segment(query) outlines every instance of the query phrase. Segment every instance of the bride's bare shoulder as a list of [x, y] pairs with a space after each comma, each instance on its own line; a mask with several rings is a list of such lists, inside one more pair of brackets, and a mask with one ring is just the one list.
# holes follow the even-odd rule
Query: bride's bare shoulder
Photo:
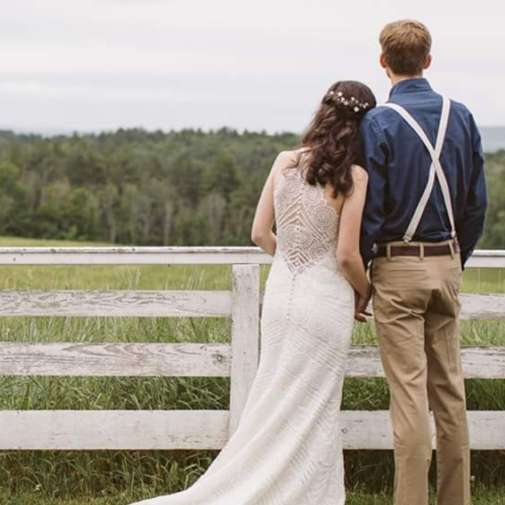
[[368, 181], [368, 174], [366, 170], [361, 166], [355, 163], [352, 167], [352, 174], [353, 182], [358, 185], [366, 185]]
[[300, 154], [299, 150], [288, 150], [284, 151], [281, 151], [277, 156], [273, 165], [272, 170], [275, 174], [281, 173], [286, 169], [292, 168], [298, 165]]
[[281, 165], [279, 164], [287, 165], [295, 163], [295, 165], [298, 161], [300, 156], [300, 150], [284, 150], [286, 151], [281, 151], [277, 156], [275, 163]]

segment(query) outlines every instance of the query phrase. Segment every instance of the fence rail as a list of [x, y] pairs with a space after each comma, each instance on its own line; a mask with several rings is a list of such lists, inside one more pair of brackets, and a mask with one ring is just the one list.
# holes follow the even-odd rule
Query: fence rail
[[[272, 258], [264, 253], [258, 247], [0, 247], [0, 265], [13, 265], [17, 264], [32, 265], [139, 265], [215, 264], [251, 264], [262, 265], [271, 263]], [[479, 250], [474, 252], [468, 263], [468, 267], [499, 268], [505, 268], [505, 250]]]
[[[95, 344], [81, 343], [9, 343], [0, 343], [0, 376], [160, 376], [227, 377], [232, 376], [232, 347], [226, 344], [209, 344], [187, 343], [182, 344], [126, 343], [99, 343]], [[468, 379], [505, 379], [505, 347], [463, 347], [461, 353], [464, 376]], [[385, 377], [377, 346], [352, 346], [349, 353], [346, 370], [346, 377]]]
[[[0, 411], [0, 449], [92, 450], [97, 449], [221, 449], [236, 428], [257, 368], [259, 343], [260, 285], [260, 265], [270, 263], [271, 259], [256, 248], [0, 248], [0, 265], [125, 265], [210, 264], [233, 265], [233, 288], [228, 291], [0, 291], [0, 316], [185, 317], [232, 317], [231, 344], [169, 343], [165, 344], [119, 343], [0, 343], [0, 376], [183, 376], [230, 377], [230, 411], [184, 411]], [[388, 412], [384, 411], [343, 411], [344, 447], [348, 449], [391, 449], [392, 441]], [[468, 347], [461, 349], [465, 378], [505, 379], [505, 347]], [[505, 412], [470, 411], [471, 448], [478, 449], [505, 449]], [[462, 295], [462, 317], [466, 319], [505, 319], [505, 295]], [[345, 374], [350, 377], [384, 377], [377, 348], [368, 346], [352, 346]], [[505, 251], [475, 251], [468, 267], [505, 268]]]

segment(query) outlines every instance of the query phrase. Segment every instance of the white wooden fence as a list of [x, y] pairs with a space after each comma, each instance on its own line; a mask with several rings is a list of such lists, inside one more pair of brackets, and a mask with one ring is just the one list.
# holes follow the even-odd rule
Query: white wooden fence
[[[0, 265], [104, 265], [233, 264], [233, 290], [226, 291], [0, 291], [0, 316], [73, 316], [232, 317], [231, 345], [216, 344], [48, 343], [0, 343], [0, 375], [35, 376], [231, 376], [230, 410], [108, 411], [0, 411], [0, 449], [38, 450], [143, 449], [221, 449], [236, 427], [257, 367], [258, 359], [260, 296], [260, 266], [272, 260], [255, 248], [122, 248], [0, 248]], [[344, 447], [348, 449], [392, 449], [391, 430], [387, 411], [343, 411]], [[471, 448], [476, 449], [505, 449], [505, 411], [470, 411]], [[503, 347], [463, 348], [462, 357], [466, 378], [505, 379], [505, 343]], [[466, 319], [505, 319], [505, 295], [462, 295], [462, 317]], [[355, 346], [351, 348], [346, 375], [356, 377], [383, 377], [383, 371], [376, 347]], [[477, 251], [470, 261], [468, 267], [505, 267], [505, 251]]]

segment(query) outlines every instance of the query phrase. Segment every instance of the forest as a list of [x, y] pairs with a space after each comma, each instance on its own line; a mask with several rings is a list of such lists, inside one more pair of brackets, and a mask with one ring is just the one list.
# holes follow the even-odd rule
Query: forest
[[[9, 236], [142, 245], [249, 245], [251, 224], [258, 197], [265, 179], [278, 152], [299, 146], [299, 136], [289, 133], [270, 135], [265, 133], [239, 132], [225, 128], [215, 131], [187, 130], [167, 132], [138, 129], [120, 130], [107, 133], [50, 137], [0, 131], [0, 235]], [[490, 202], [485, 234], [480, 243], [481, 248], [505, 248], [505, 151], [485, 155]]]

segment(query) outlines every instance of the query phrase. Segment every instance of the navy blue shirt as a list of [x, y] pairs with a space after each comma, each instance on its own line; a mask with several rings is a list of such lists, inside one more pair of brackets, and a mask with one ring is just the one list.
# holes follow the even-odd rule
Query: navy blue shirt
[[[373, 257], [373, 244], [402, 240], [428, 181], [431, 158], [424, 144], [414, 131], [398, 113], [388, 108], [381, 107], [370, 110], [361, 122], [362, 164], [369, 174], [369, 184], [362, 225], [360, 249], [366, 266]], [[440, 159], [450, 189], [457, 235], [461, 250], [462, 265], [466, 262], [483, 231], [487, 199], [481, 138], [473, 116], [463, 104], [452, 101], [446, 137]], [[438, 130], [442, 107], [442, 97], [431, 88], [427, 80], [423, 78], [404, 80], [392, 87], [389, 102], [401, 105], [416, 119], [434, 146]], [[437, 179], [413, 241], [434, 242], [449, 240], [451, 236], [450, 224], [439, 183]]]

